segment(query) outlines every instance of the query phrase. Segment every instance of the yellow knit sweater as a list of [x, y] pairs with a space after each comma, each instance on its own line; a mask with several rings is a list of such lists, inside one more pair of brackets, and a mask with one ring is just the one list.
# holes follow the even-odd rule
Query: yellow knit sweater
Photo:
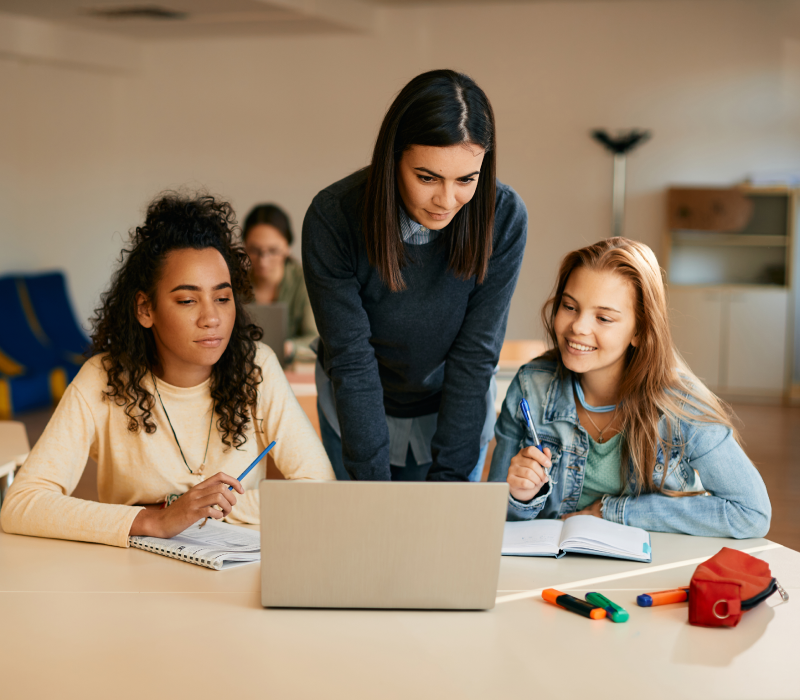
[[[259, 386], [256, 416], [247, 429], [245, 443], [240, 449], [226, 448], [216, 427], [212, 427], [204, 473], [197, 473], [205, 453], [212, 408], [209, 380], [192, 388], [176, 388], [156, 379], [159, 391], [192, 474], [185, 464], [158, 398], [152, 415], [157, 426], [156, 433], [130, 432], [124, 409], [104, 396], [108, 379], [99, 355], [88, 361], [67, 389], [47, 427], [10, 488], [0, 514], [0, 523], [5, 532], [127, 546], [129, 530], [142, 504], [160, 503], [170, 494], [181, 494], [221, 470], [236, 478], [274, 438], [278, 442], [270, 453], [286, 479], [335, 480], [328, 458], [310, 422], [299, 405], [272, 350], [260, 343], [255, 361], [262, 367], [263, 381]], [[265, 477], [265, 459], [243, 481], [245, 495], [238, 495], [229, 522], [259, 523], [258, 482]], [[71, 497], [90, 455], [98, 463], [98, 503]], [[152, 393], [152, 383], [149, 378], [142, 383]]]

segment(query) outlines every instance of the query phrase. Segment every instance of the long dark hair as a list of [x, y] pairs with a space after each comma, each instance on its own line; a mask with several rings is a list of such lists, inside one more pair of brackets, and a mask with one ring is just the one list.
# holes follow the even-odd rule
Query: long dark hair
[[258, 204], [248, 214], [242, 226], [242, 239], [245, 243], [250, 230], [257, 225], [269, 225], [275, 228], [285, 239], [290, 246], [293, 242], [293, 234], [289, 218], [283, 209], [274, 204]]
[[402, 89], [388, 110], [379, 131], [368, 173], [364, 209], [364, 228], [369, 261], [392, 292], [406, 288], [401, 271], [406, 262], [398, 215], [401, 200], [396, 181], [397, 166], [405, 151], [415, 145], [442, 147], [471, 143], [480, 146], [485, 152], [476, 191], [471, 201], [461, 208], [448, 227], [449, 266], [456, 276], [465, 279], [475, 275], [479, 284], [484, 281], [492, 251], [496, 188], [495, 127], [493, 110], [487, 96], [469, 76], [450, 70], [435, 70], [417, 76]]
[[108, 376], [107, 397], [123, 407], [128, 418], [128, 430], [135, 433], [142, 429], [150, 435], [157, 427], [152, 416], [154, 397], [142, 384], [144, 377], [159, 363], [152, 329], [141, 327], [136, 314], [136, 294], [142, 291], [154, 305], [156, 290], [167, 254], [173, 250], [214, 248], [222, 255], [229, 269], [236, 313], [233, 330], [227, 348], [212, 370], [211, 393], [218, 418], [216, 424], [225, 445], [239, 447], [246, 441], [245, 431], [254, 412], [257, 399], [257, 386], [262, 380], [261, 370], [255, 363], [256, 343], [262, 336], [262, 331], [248, 321], [242, 305], [252, 299], [252, 289], [248, 280], [249, 258], [242, 248], [234, 243], [236, 220], [231, 205], [206, 194], [190, 196], [168, 191], [155, 199], [148, 207], [145, 223], [130, 233], [129, 248], [122, 249], [118, 268], [93, 317], [92, 354], [104, 353], [103, 364]]

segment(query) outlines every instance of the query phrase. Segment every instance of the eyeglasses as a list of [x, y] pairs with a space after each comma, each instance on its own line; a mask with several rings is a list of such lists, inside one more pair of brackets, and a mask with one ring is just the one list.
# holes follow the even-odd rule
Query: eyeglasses
[[288, 257], [288, 252], [283, 249], [277, 248], [265, 248], [267, 249], [251, 248], [249, 247], [245, 249], [250, 257], [255, 259], [275, 257]]

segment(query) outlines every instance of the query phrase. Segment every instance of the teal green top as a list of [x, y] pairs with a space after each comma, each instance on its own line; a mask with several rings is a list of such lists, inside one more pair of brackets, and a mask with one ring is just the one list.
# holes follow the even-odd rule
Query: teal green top
[[587, 455], [585, 477], [582, 491], [577, 506], [577, 510], [582, 510], [606, 494], [617, 495], [621, 493], [620, 463], [621, 459], [622, 434], [620, 433], [602, 443], [598, 443], [590, 436], [590, 447]]

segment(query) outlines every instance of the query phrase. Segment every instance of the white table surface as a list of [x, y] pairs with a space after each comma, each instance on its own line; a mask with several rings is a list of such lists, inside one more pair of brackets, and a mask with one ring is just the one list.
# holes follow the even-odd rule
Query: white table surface
[[[218, 572], [138, 550], [0, 534], [0, 696], [5, 697], [115, 698], [227, 696], [233, 698], [584, 698], [800, 698], [797, 670], [800, 635], [800, 554], [765, 540], [736, 541], [652, 533], [654, 563], [645, 564], [569, 554], [564, 558], [502, 558], [496, 608], [486, 612], [263, 609], [260, 604], [259, 565]], [[686, 585], [697, 563], [717, 552], [722, 545], [751, 551], [766, 562], [794, 600], [783, 604], [777, 594], [748, 614], [735, 629], [705, 629], [688, 626], [686, 604], [646, 609], [635, 607], [636, 594]], [[538, 591], [552, 586], [581, 597], [588, 590], [600, 591], [629, 610], [629, 622], [591, 621], [543, 602]]]

